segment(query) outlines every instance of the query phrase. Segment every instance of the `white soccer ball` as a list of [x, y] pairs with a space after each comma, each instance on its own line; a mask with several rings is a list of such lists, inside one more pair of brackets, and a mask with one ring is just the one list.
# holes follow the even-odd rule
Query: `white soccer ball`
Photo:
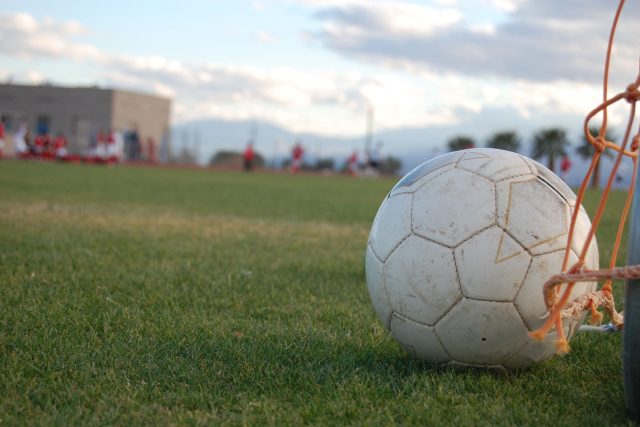
[[[550, 358], [555, 352], [556, 331], [550, 332], [542, 342], [534, 341], [527, 333], [543, 325], [546, 310], [542, 293], [543, 283], [561, 270], [568, 231], [576, 197], [564, 182], [542, 165], [516, 153], [493, 149], [469, 149], [441, 155], [417, 167], [398, 182], [382, 203], [373, 224], [366, 251], [365, 265], [368, 290], [376, 312], [383, 325], [402, 346], [416, 357], [431, 362], [472, 366], [517, 368]], [[576, 225], [569, 266], [576, 261], [590, 226], [587, 214], [581, 208]], [[597, 269], [599, 261], [597, 245], [594, 238], [585, 263], [588, 268]], [[595, 289], [596, 283], [578, 283], [574, 288], [571, 299]], [[563, 322], [569, 338], [582, 319]]]

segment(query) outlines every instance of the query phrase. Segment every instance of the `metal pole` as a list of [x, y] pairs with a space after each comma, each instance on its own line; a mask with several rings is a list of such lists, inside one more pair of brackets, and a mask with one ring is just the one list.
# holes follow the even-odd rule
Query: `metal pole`
[[[623, 341], [623, 354], [625, 397], [627, 409], [633, 418], [640, 419], [640, 280], [627, 280], [625, 288], [625, 299]], [[627, 261], [628, 266], [640, 264], [640, 195], [637, 191], [634, 196], [630, 230]], [[640, 172], [636, 177], [636, 189], [640, 183]]]
[[365, 157], [366, 155], [369, 162], [371, 159], [372, 142], [373, 134], [373, 108], [370, 104], [367, 110], [367, 124], [365, 142]]

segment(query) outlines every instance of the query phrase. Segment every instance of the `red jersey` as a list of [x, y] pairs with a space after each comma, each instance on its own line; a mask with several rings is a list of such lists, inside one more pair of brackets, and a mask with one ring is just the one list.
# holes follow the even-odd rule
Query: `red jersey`
[[57, 151], [57, 149], [65, 147], [67, 145], [67, 141], [65, 137], [63, 136], [57, 136], [54, 142], [54, 147]]
[[5, 129], [4, 124], [0, 122], [0, 139], [5, 139]]
[[571, 162], [568, 156], [565, 155], [562, 159], [561, 166], [561, 171], [566, 174], [570, 169], [571, 167]]
[[303, 150], [301, 146], [300, 145], [296, 145], [293, 150], [293, 159], [297, 160], [301, 159], [303, 154]]
[[244, 160], [249, 161], [249, 162], [253, 160], [254, 156], [254, 152], [252, 147], [250, 146], [248, 146], [245, 151], [244, 154]]

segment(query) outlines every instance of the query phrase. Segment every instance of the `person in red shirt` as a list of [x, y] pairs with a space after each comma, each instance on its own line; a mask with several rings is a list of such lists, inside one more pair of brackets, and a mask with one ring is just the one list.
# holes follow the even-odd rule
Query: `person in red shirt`
[[253, 168], [253, 163], [255, 154], [253, 148], [253, 144], [249, 143], [246, 148], [243, 154], [243, 159], [244, 169], [246, 172], [250, 172]]
[[562, 159], [561, 162], [561, 172], [562, 178], [566, 180], [566, 177], [571, 167], [571, 162], [568, 155], [565, 154]]
[[61, 160], [66, 160], [67, 156], [67, 148], [66, 150], [67, 143], [66, 139], [62, 133], [58, 133], [54, 141], [54, 152], [56, 159]]
[[103, 162], [107, 160], [107, 149], [108, 135], [102, 128], [97, 135], [97, 143], [95, 149], [95, 156], [94, 161]]
[[48, 133], [43, 135], [43, 150], [42, 157], [47, 160], [51, 160], [54, 156], [53, 147], [52, 141]]
[[347, 169], [350, 175], [354, 176], [356, 175], [357, 167], [357, 161], [358, 157], [356, 151], [354, 151], [349, 157], [347, 160]]
[[106, 142], [106, 154], [107, 162], [111, 164], [112, 163], [117, 163], [118, 159], [115, 138], [115, 134], [113, 130], [109, 132]]
[[37, 135], [34, 141], [34, 153], [36, 157], [40, 157], [42, 154], [44, 150], [44, 144], [45, 140], [44, 139], [44, 135]]
[[302, 160], [304, 153], [303, 147], [299, 144], [301, 143], [296, 143], [293, 149], [292, 153], [292, 157], [291, 172], [295, 173], [299, 170], [302, 165]]

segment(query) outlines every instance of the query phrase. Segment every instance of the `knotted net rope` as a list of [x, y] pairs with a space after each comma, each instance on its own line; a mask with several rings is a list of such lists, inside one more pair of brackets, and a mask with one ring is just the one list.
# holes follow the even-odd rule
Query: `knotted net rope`
[[[545, 323], [530, 335], [540, 340], [554, 327], [557, 332], [557, 351], [565, 354], [569, 349], [563, 326], [563, 319], [578, 319], [585, 310], [591, 311], [591, 324], [599, 324], [603, 317], [598, 308], [603, 307], [609, 316], [613, 325], [620, 330], [624, 325], [623, 314], [616, 311], [611, 287], [613, 279], [640, 279], [640, 265], [615, 268], [624, 228], [635, 190], [635, 179], [637, 172], [637, 155], [640, 138], [640, 127], [631, 137], [636, 109], [636, 104], [640, 98], [640, 71], [634, 81], [623, 91], [610, 98], [608, 96], [608, 82], [612, 49], [617, 26], [625, 1], [620, 0], [614, 18], [610, 31], [606, 54], [603, 82], [603, 102], [586, 115], [584, 123], [585, 138], [595, 148], [589, 168], [580, 186], [571, 220], [562, 267], [562, 272], [550, 278], [543, 286], [543, 294], [548, 313]], [[590, 270], [585, 267], [585, 260], [589, 249], [604, 213], [613, 183], [619, 172], [619, 167], [624, 156], [630, 158], [633, 164], [632, 176], [624, 207], [621, 213], [608, 270]], [[613, 166], [601, 195], [599, 203], [590, 228], [575, 264], [569, 266], [569, 257], [577, 219], [587, 186], [601, 157], [605, 150], [616, 152]], [[628, 118], [624, 135], [620, 145], [606, 139], [608, 108], [614, 104], [628, 102]], [[570, 295], [576, 282], [605, 281], [600, 290], [585, 294], [573, 301], [569, 301]], [[592, 119], [601, 114], [602, 122], [597, 136], [592, 136], [589, 125]]]

